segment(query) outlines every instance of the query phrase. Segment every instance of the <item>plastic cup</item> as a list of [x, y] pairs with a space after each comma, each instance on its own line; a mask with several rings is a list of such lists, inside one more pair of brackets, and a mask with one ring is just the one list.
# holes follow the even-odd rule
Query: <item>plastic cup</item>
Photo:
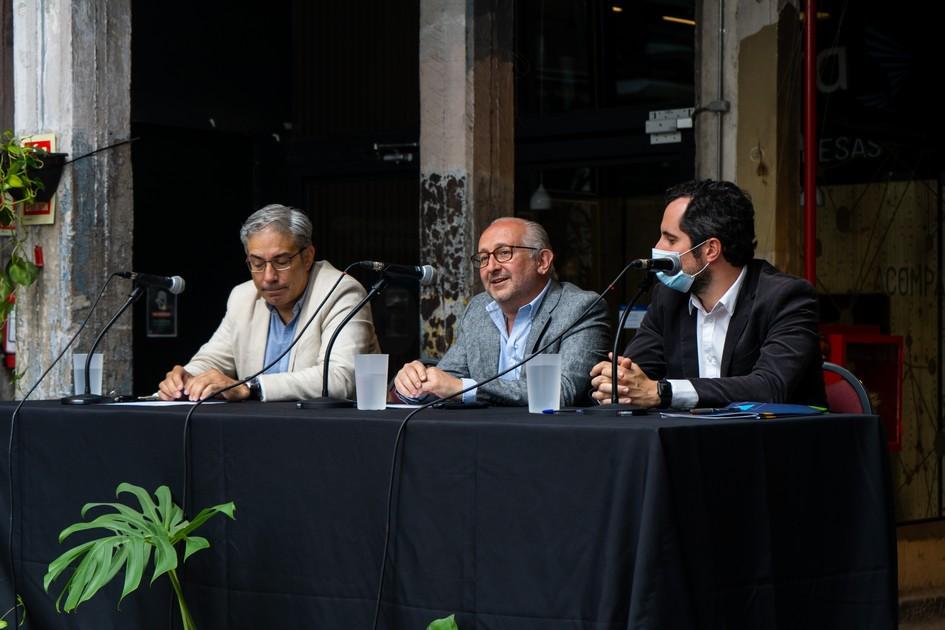
[[85, 366], [87, 355], [86, 353], [73, 353], [74, 394], [79, 395], [89, 393], [97, 395], [102, 395], [103, 353], [98, 353], [93, 354], [90, 366], [90, 382], [91, 392], [85, 392]]
[[386, 408], [388, 373], [388, 354], [357, 354], [355, 358], [355, 370], [357, 406], [358, 410], [382, 410]]
[[561, 368], [561, 359], [559, 354], [542, 354], [535, 357], [525, 365], [527, 386], [529, 413], [542, 413], [545, 409], [558, 410], [560, 406]]

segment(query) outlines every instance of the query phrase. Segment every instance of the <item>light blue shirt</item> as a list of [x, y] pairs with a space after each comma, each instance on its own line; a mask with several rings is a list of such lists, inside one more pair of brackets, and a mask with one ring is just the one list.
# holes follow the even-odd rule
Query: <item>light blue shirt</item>
[[[507, 327], [505, 316], [500, 307], [493, 299], [485, 308], [500, 334], [500, 345], [498, 373], [521, 361], [530, 350], [526, 347], [527, 340], [531, 330], [534, 318], [551, 284], [550, 278], [542, 290], [531, 302], [519, 308], [510, 332]], [[522, 367], [519, 367], [500, 377], [500, 380], [516, 380], [521, 377]], [[475, 400], [477, 390], [474, 389], [463, 395], [464, 402], [471, 402]], [[468, 378], [462, 378], [463, 390], [476, 384], [475, 380]]]
[[[295, 303], [292, 310], [292, 318], [287, 324], [283, 322], [276, 308], [267, 302], [266, 305], [270, 312], [269, 328], [267, 339], [263, 366], [268, 365], [287, 349], [293, 341], [299, 317], [305, 298], [304, 292]], [[291, 353], [286, 353], [279, 361], [264, 373], [270, 374], [288, 372]], [[265, 393], [261, 391], [261, 398], [265, 400]]]

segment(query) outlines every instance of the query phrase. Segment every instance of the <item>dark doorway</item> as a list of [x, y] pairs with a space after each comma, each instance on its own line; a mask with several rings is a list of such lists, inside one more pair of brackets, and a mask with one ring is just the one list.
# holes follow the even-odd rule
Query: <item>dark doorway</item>
[[[144, 303], [138, 304], [134, 314], [134, 388], [137, 393], [150, 393], [172, 365], [186, 362], [220, 323], [231, 287], [248, 279], [237, 234], [243, 219], [266, 203], [283, 203], [304, 209], [314, 221], [317, 255], [340, 268], [362, 258], [415, 264], [418, 253], [417, 155], [406, 161], [385, 161], [373, 144], [412, 143], [419, 138], [418, 50], [419, 4], [412, 2], [394, 9], [379, 0], [348, 5], [285, 0], [258, 4], [237, 5], [216, 1], [178, 6], [145, 2], [133, 3], [132, 100], [133, 159], [135, 210], [134, 265], [137, 271], [185, 277], [188, 289], [180, 295], [177, 337], [148, 338]], [[417, 355], [419, 333], [416, 286], [394, 285], [372, 303], [381, 344], [394, 366]], [[354, 275], [368, 287], [374, 278], [359, 271]]]
[[[630, 259], [648, 257], [651, 245], [657, 240], [663, 207], [663, 192], [672, 185], [694, 177], [694, 140], [688, 131], [676, 143], [652, 144], [644, 129], [650, 111], [693, 107], [695, 70], [694, 3], [663, 0], [636, 2], [589, 0], [520, 0], [516, 6], [516, 213], [544, 224], [557, 252], [556, 268], [561, 278], [591, 290], [602, 291]], [[640, 277], [630, 273], [608, 299], [615, 321], [618, 307], [634, 293]], [[541, 188], [547, 195], [542, 204], [533, 195]]]

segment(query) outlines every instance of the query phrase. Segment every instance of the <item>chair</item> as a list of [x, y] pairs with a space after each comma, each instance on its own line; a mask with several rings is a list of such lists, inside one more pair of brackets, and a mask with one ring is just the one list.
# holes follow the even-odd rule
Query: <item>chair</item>
[[[828, 407], [831, 412], [840, 413], [873, 414], [872, 409], [867, 392], [859, 379], [851, 372], [842, 366], [829, 362], [824, 362], [823, 367], [825, 379], [825, 385]], [[838, 375], [840, 378], [828, 378], [828, 373]]]

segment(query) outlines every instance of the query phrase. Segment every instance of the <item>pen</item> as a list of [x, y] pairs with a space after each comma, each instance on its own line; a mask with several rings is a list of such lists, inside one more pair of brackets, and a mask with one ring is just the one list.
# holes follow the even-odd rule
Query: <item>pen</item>
[[723, 408], [694, 408], [690, 409], [690, 413], [696, 415], [705, 415], [717, 413], [723, 413], [732, 411], [731, 409]]
[[557, 409], [559, 410], [551, 409], [543, 409], [541, 413], [546, 414], [572, 413], [577, 412], [577, 409]]

